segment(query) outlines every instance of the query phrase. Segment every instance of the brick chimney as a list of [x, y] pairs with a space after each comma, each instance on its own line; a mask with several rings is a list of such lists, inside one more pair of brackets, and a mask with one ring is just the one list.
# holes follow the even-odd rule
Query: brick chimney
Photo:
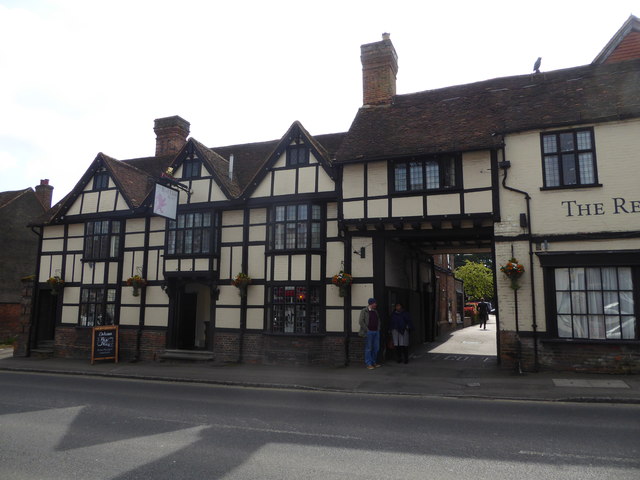
[[172, 116], [163, 118], [155, 119], [154, 124], [154, 131], [156, 134], [156, 156], [168, 155], [177, 153], [186, 143], [187, 138], [189, 134], [190, 123], [178, 116]]
[[363, 70], [363, 105], [369, 105], [390, 104], [396, 93], [396, 77], [398, 69], [397, 55], [388, 33], [383, 33], [381, 41], [373, 43], [367, 44], [361, 46], [361, 59]]
[[35, 194], [36, 196], [43, 206], [47, 210], [51, 208], [52, 198], [52, 194], [54, 187], [49, 185], [49, 179], [42, 179], [39, 185], [35, 187]]

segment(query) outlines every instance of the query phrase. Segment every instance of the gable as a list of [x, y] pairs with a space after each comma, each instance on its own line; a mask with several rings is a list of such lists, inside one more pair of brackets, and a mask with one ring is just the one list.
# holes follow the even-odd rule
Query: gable
[[[255, 198], [279, 195], [291, 195], [307, 193], [331, 192], [335, 191], [334, 176], [334, 169], [330, 162], [329, 155], [322, 145], [311, 137], [298, 121], [294, 123], [275, 147], [273, 151], [265, 161], [245, 190], [245, 198]], [[328, 177], [332, 182], [327, 182]]]
[[593, 61], [592, 64], [606, 64], [635, 59], [640, 59], [640, 19], [631, 14], [627, 20], [606, 45]]

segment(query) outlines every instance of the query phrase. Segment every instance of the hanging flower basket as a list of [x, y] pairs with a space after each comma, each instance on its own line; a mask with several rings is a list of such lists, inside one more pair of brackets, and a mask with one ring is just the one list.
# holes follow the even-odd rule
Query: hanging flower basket
[[247, 294], [247, 286], [251, 283], [252, 279], [247, 274], [240, 272], [232, 279], [231, 284], [239, 289], [239, 295], [244, 298]]
[[332, 277], [332, 283], [339, 288], [339, 296], [343, 297], [346, 295], [348, 287], [352, 284], [353, 280], [353, 276], [343, 271], [341, 271]]
[[58, 295], [64, 286], [65, 282], [64, 281], [61, 277], [56, 275], [51, 277], [46, 281], [47, 283], [51, 288], [51, 294], [54, 295]]
[[525, 270], [524, 266], [518, 262], [516, 258], [512, 257], [506, 264], [500, 267], [500, 269], [510, 281], [511, 285], [509, 286], [514, 290], [518, 290], [520, 286], [517, 280], [524, 274]]
[[140, 288], [147, 286], [147, 281], [139, 275], [135, 275], [129, 278], [128, 278], [126, 282], [127, 286], [133, 286], [133, 296], [140, 296]]

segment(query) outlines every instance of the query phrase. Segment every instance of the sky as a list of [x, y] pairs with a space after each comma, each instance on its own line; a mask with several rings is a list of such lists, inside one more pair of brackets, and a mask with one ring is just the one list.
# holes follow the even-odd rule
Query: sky
[[639, 0], [594, 2], [566, 0], [510, 1], [343, 0], [303, 1], [183, 0], [0, 0], [0, 192], [36, 187], [45, 178], [54, 186], [54, 204], [72, 189], [100, 151], [119, 160], [155, 155], [154, 119], [178, 114], [191, 123], [191, 136], [210, 147], [280, 139], [294, 121], [299, 120], [312, 135], [347, 131], [362, 101], [360, 45], [380, 41], [382, 32], [389, 32], [399, 58], [397, 93], [404, 94], [531, 72], [536, 58], [542, 57], [541, 72], [589, 64], [632, 13], [640, 17]]

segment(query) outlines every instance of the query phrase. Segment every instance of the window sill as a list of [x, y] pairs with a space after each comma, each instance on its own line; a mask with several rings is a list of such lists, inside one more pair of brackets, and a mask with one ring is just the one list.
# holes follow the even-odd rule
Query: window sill
[[565, 185], [561, 186], [545, 187], [546, 186], [540, 187], [540, 191], [557, 190], [580, 189], [593, 188], [598, 188], [603, 186], [602, 184], [596, 183], [597, 184], [577, 185]]
[[397, 196], [410, 196], [430, 194], [460, 193], [464, 190], [460, 187], [456, 186], [456, 187], [441, 188], [433, 189], [408, 190], [398, 191], [392, 190], [390, 195]]
[[183, 254], [185, 255], [177, 254], [164, 254], [163, 258], [167, 260], [176, 259], [176, 260], [185, 259], [193, 259], [202, 258], [207, 259], [214, 258], [218, 258], [217, 254], [204, 253], [206, 254]]

